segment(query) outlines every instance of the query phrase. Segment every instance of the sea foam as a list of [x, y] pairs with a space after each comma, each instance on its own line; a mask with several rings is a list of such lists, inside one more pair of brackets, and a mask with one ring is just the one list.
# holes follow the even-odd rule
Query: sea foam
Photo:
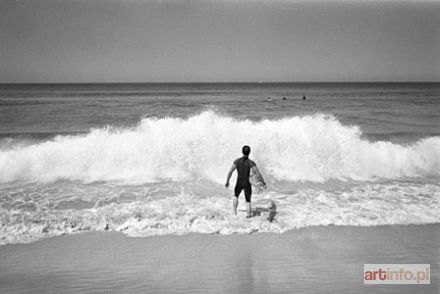
[[141, 199], [137, 201], [123, 203], [114, 202], [86, 209], [59, 209], [47, 203], [35, 210], [0, 209], [0, 244], [31, 242], [46, 237], [90, 231], [117, 231], [132, 236], [139, 237], [175, 234], [200, 233], [219, 234], [247, 234], [257, 232], [283, 233], [288, 230], [313, 226], [363, 226], [396, 225], [439, 223], [440, 186], [431, 184], [410, 184], [398, 182], [377, 184], [366, 183], [354, 186], [350, 189], [329, 191], [317, 189], [304, 189], [289, 195], [273, 191], [253, 196], [253, 209], [267, 209], [272, 200], [276, 203], [277, 213], [272, 223], [267, 220], [267, 212], [249, 219], [244, 218], [246, 214], [244, 202], [240, 199], [238, 217], [232, 214], [230, 198], [219, 190], [217, 195], [206, 197], [185, 192], [159, 199]]

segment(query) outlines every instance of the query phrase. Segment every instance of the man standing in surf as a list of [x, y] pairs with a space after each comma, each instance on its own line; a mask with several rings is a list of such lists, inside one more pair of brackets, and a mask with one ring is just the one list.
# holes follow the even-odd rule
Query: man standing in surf
[[249, 179], [251, 173], [251, 169], [257, 176], [265, 189], [266, 185], [264, 180], [256, 165], [253, 161], [249, 159], [249, 155], [251, 150], [249, 146], [242, 146], [243, 157], [239, 158], [234, 161], [232, 166], [229, 171], [226, 182], [225, 186], [229, 188], [229, 181], [231, 177], [234, 170], [237, 169], [238, 176], [237, 177], [237, 182], [235, 188], [235, 197], [233, 197], [233, 211], [235, 215], [237, 215], [238, 197], [242, 190], [244, 190], [245, 197], [247, 208], [247, 218], [252, 217], [252, 209], [251, 204], [252, 188]]

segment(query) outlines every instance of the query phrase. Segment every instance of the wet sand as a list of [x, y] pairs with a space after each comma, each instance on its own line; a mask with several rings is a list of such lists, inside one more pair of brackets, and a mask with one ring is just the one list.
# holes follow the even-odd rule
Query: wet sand
[[[314, 227], [289, 231], [283, 234], [219, 235], [192, 234], [181, 236], [172, 236], [141, 238], [131, 238], [115, 232], [88, 233], [50, 238], [29, 244], [4, 245], [0, 247], [0, 293], [439, 293], [440, 224], [428, 225], [365, 227]], [[363, 263], [431, 263], [431, 285], [363, 285]]]

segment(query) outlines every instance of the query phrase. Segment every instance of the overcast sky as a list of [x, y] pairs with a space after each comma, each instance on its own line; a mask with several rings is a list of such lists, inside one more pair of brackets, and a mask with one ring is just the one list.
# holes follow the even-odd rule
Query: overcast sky
[[148, 1], [132, 0], [28, 0], [22, 1], [0, 0], [0, 82], [176, 82], [301, 81], [440, 81], [440, 2], [358, 1], [264, 1], [154, 0]]

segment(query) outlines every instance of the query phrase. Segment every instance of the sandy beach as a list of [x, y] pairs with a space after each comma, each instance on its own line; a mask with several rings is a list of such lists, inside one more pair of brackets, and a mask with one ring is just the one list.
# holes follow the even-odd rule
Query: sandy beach
[[[225, 235], [191, 234], [186, 235], [142, 238], [131, 238], [115, 232], [86, 233], [49, 238], [33, 243], [0, 246], [0, 293], [293, 293], [439, 293], [440, 235], [439, 224], [427, 225], [363, 227], [314, 227], [289, 231], [283, 234], [261, 233], [246, 235]], [[363, 285], [363, 263], [429, 263], [431, 267], [431, 285]]]

